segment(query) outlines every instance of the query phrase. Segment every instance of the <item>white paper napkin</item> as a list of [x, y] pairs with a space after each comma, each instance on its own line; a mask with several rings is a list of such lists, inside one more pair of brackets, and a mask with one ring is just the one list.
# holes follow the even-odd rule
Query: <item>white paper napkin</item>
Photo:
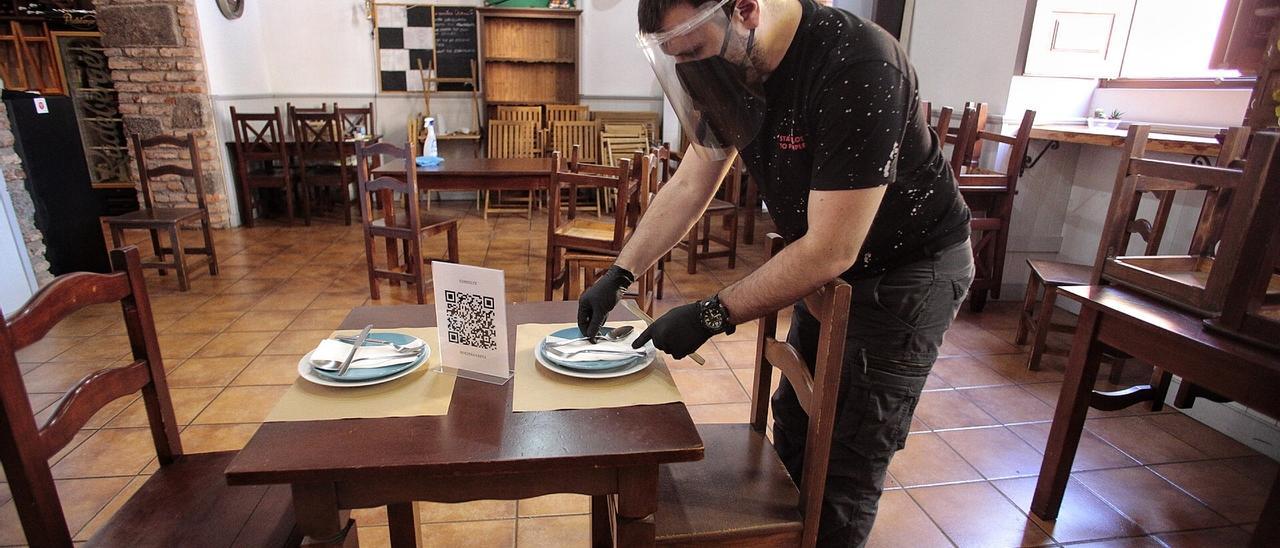
[[[558, 361], [571, 362], [586, 362], [627, 359], [644, 355], [644, 350], [631, 348], [632, 343], [641, 331], [637, 330], [628, 337], [622, 341], [610, 342], [598, 342], [592, 345], [588, 340], [577, 341], [557, 346], [554, 348], [567, 352], [574, 352], [584, 348], [590, 348], [594, 351], [579, 352], [565, 357], [548, 353]], [[544, 339], [547, 345], [570, 340], [553, 336], [548, 336]], [[608, 350], [612, 352], [597, 352], [593, 350]], [[629, 354], [617, 353], [611, 351], [624, 351]]]
[[[395, 349], [388, 345], [376, 344], [361, 346], [356, 352], [350, 367], [354, 369], [376, 368], [403, 363], [415, 360], [417, 356], [402, 357], [403, 352]], [[339, 362], [330, 366], [321, 367], [326, 370], [337, 370], [342, 361], [346, 359], [352, 348], [352, 344], [332, 339], [324, 339], [313, 352], [311, 356], [312, 362], [329, 360]], [[425, 343], [420, 339], [414, 339], [407, 347], [420, 353]]]

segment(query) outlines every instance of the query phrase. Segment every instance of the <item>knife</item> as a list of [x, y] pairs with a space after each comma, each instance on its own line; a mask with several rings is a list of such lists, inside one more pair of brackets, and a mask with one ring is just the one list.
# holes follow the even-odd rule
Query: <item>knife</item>
[[[625, 308], [648, 325], [652, 325], [655, 320], [638, 307], [635, 301], [628, 299], [624, 299], [620, 301], [624, 308]], [[705, 359], [695, 352], [687, 356], [699, 365], [705, 365]]]
[[364, 342], [373, 327], [373, 324], [367, 324], [362, 330], [356, 338], [353, 344], [352, 349], [349, 354], [344, 360], [340, 366], [336, 375], [341, 376], [345, 375], [355, 355], [359, 348]]

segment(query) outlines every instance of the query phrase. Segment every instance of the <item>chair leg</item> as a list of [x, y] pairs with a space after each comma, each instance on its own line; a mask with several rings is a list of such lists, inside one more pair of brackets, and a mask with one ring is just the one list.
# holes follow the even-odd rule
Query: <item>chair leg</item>
[[411, 256], [407, 263], [407, 267], [414, 276], [414, 283], [417, 302], [419, 305], [425, 304], [425, 286], [426, 278], [420, 237], [416, 237], [408, 242]]
[[736, 268], [736, 256], [738, 240], [738, 216], [736, 212], [726, 217], [732, 220], [730, 225], [729, 232], [728, 266], [731, 270]]
[[113, 248], [119, 248], [123, 247], [124, 238], [123, 237], [123, 229], [117, 226], [108, 224], [111, 233]]
[[1056, 288], [1046, 286], [1044, 299], [1041, 304], [1040, 310], [1035, 319], [1034, 340], [1031, 354], [1028, 364], [1028, 370], [1038, 370], [1044, 351], [1048, 333], [1050, 330], [1057, 293]]
[[380, 299], [377, 277], [375, 274], [375, 263], [373, 258], [374, 250], [374, 238], [367, 231], [364, 238], [365, 242], [366, 260], [368, 274], [368, 278], [370, 290], [370, 297], [375, 300]]
[[[555, 279], [557, 274], [555, 270], [556, 262], [557, 248], [553, 246], [549, 246], [547, 250], [545, 277], [544, 300], [551, 301], [553, 297]], [[557, 213], [552, 212], [553, 215]]]
[[593, 548], [605, 548], [613, 546], [612, 523], [608, 500], [611, 495], [591, 496], [591, 544]]
[[350, 198], [350, 184], [343, 184], [341, 188], [341, 195], [339, 201], [344, 210], [345, 222], [345, 226], [350, 226], [352, 222], [352, 217], [351, 213], [352, 207], [352, 202]]
[[697, 273], [698, 243], [697, 237], [698, 227], [696, 224], [690, 230], [686, 237], [687, 238], [686, 249], [688, 257], [687, 272], [692, 275]]
[[301, 188], [301, 194], [303, 211], [304, 223], [305, 226], [311, 226], [312, 214], [311, 206], [315, 195], [315, 188], [304, 185]]
[[208, 266], [210, 275], [214, 276], [218, 275], [219, 271], [217, 256], [213, 241], [211, 225], [206, 211], [202, 217], [201, 224], [201, 229], [203, 233], [204, 242], [208, 258]]
[[[161, 263], [165, 262], [164, 258], [165, 254], [159, 239], [159, 231], [156, 229], [148, 229], [151, 239], [154, 253], [157, 258], [157, 262]], [[162, 276], [167, 275], [167, 270], [163, 268], [158, 269], [158, 274]]]
[[1162, 410], [1172, 379], [1172, 374], [1158, 367], [1154, 367], [1152, 373], [1150, 384], [1153, 390], [1153, 397], [1150, 408], [1152, 412]]
[[708, 254], [710, 251], [710, 237], [712, 221], [712, 216], [707, 216], [703, 218], [702, 227], [702, 237], [700, 242], [702, 254]]
[[1015, 344], [1020, 346], [1026, 344], [1030, 323], [1032, 319], [1031, 315], [1035, 305], [1035, 299], [1039, 291], [1039, 279], [1034, 269], [1029, 276], [1023, 305], [1020, 312], [1019, 318], [1018, 329], [1015, 338]]
[[[287, 222], [288, 226], [293, 226], [295, 219], [295, 207], [294, 203], [296, 194], [292, 181], [288, 179], [286, 174], [286, 179], [284, 187], [287, 218]], [[307, 220], [309, 225], [309, 217], [308, 215]]]
[[178, 279], [180, 292], [189, 290], [189, 280], [185, 262], [185, 254], [180, 242], [179, 235], [180, 227], [176, 224], [170, 227], [170, 239], [172, 247], [172, 254], [174, 257], [174, 266]]
[[665, 259], [660, 258], [657, 264], [657, 279], [656, 296], [657, 300], [663, 300], [665, 281]]
[[1127, 360], [1119, 357], [1110, 360], [1110, 368], [1108, 380], [1113, 384], [1117, 385], [1121, 383], [1125, 367]]
[[566, 280], [562, 287], [562, 300], [567, 301], [573, 298], [578, 294], [581, 281], [580, 264], [575, 260], [566, 261], [565, 268]]
[[458, 239], [458, 227], [457, 223], [453, 223], [447, 230], [447, 245], [448, 261], [456, 264], [460, 264], [460, 253]]

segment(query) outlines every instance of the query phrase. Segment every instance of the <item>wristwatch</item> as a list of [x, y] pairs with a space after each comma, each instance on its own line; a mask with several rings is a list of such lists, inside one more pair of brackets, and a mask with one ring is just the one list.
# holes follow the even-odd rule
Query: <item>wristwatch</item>
[[700, 302], [701, 307], [700, 314], [700, 319], [704, 327], [715, 333], [733, 334], [737, 327], [731, 323], [729, 317], [729, 311], [720, 300], [718, 294]]

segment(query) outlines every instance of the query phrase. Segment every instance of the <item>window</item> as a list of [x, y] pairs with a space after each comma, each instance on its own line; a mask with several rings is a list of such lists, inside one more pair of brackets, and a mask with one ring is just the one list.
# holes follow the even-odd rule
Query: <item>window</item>
[[1185, 85], [1224, 79], [1231, 85], [1249, 85], [1237, 70], [1215, 70], [1210, 68], [1215, 42], [1228, 0], [1038, 0], [1027, 46], [1024, 74], [1031, 76], [1048, 76], [1097, 78], [1119, 83], [1127, 79], [1141, 79], [1150, 84], [1151, 79], [1170, 79]]

